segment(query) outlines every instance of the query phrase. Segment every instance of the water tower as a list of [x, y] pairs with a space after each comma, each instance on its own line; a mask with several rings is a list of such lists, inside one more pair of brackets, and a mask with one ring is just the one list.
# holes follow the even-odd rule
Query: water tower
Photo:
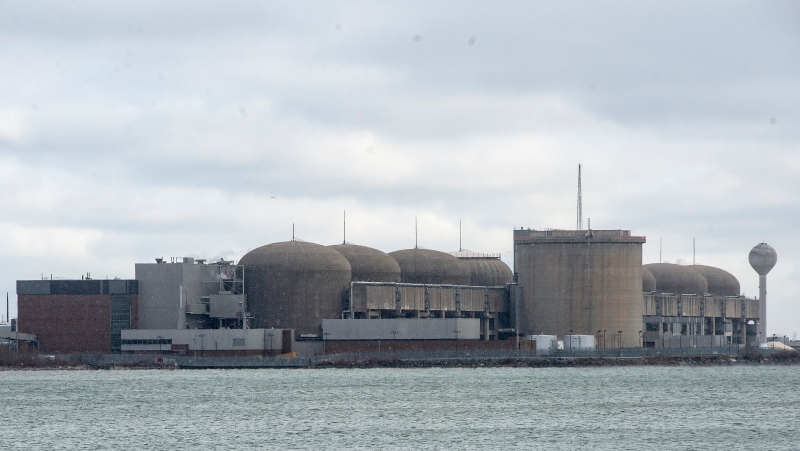
[[760, 321], [757, 329], [760, 342], [765, 343], [767, 338], [766, 319], [766, 276], [775, 265], [777, 261], [777, 253], [772, 247], [765, 243], [760, 243], [751, 250], [749, 256], [749, 261], [754, 270], [759, 274], [759, 309]]

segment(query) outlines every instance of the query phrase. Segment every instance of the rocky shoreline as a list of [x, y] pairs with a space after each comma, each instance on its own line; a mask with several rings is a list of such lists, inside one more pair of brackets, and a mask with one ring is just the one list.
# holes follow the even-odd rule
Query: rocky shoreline
[[800, 356], [796, 353], [778, 353], [770, 355], [743, 355], [739, 356], [719, 355], [698, 355], [656, 356], [621, 358], [597, 357], [513, 358], [495, 359], [480, 358], [442, 359], [380, 359], [353, 361], [333, 360], [322, 361], [309, 366], [315, 368], [432, 368], [465, 367], [469, 368], [490, 367], [527, 367], [536, 368], [559, 367], [608, 367], [631, 366], [721, 366], [741, 364], [768, 364], [793, 365], [800, 364]]
[[354, 360], [332, 358], [309, 360], [308, 364], [251, 366], [211, 366], [198, 363], [190, 365], [173, 363], [168, 365], [151, 360], [125, 363], [118, 362], [99, 365], [93, 365], [82, 362], [57, 359], [39, 359], [32, 357], [0, 360], [0, 371], [15, 370], [107, 370], [164, 369], [243, 368], [247, 367], [256, 368], [357, 368], [361, 369], [376, 368], [471, 368], [494, 367], [543, 368], [557, 367], [562, 368], [638, 366], [719, 366], [764, 364], [779, 365], [800, 365], [800, 354], [792, 352], [770, 354], [750, 353], [739, 355], [666, 355], [635, 357], [523, 357], [497, 358], [412, 358], [402, 359], [391, 357]]

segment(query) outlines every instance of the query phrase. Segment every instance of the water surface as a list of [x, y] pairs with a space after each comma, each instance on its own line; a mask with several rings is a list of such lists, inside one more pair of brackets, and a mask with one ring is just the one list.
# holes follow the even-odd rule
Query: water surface
[[794, 366], [705, 367], [343, 369], [66, 371], [0, 371], [0, 434], [4, 449], [498, 449], [800, 449], [796, 418], [800, 410], [800, 371]]

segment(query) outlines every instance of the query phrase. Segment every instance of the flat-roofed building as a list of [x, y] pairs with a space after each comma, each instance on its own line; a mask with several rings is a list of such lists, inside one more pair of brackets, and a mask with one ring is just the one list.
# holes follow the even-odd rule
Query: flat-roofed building
[[78, 280], [17, 280], [18, 313], [19, 317], [18, 326], [20, 332], [38, 335], [40, 353], [108, 353], [121, 352], [121, 330], [137, 328], [137, 312], [138, 284], [136, 280], [105, 280], [82, 279]]

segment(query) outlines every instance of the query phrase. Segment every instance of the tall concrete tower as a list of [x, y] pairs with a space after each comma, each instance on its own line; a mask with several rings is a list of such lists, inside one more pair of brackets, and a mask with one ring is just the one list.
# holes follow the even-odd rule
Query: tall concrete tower
[[759, 274], [759, 309], [760, 321], [757, 329], [760, 342], [765, 343], [767, 339], [766, 316], [766, 309], [767, 287], [766, 276], [775, 265], [777, 261], [777, 253], [772, 247], [765, 243], [760, 243], [751, 250], [749, 256], [749, 261], [754, 270]]

